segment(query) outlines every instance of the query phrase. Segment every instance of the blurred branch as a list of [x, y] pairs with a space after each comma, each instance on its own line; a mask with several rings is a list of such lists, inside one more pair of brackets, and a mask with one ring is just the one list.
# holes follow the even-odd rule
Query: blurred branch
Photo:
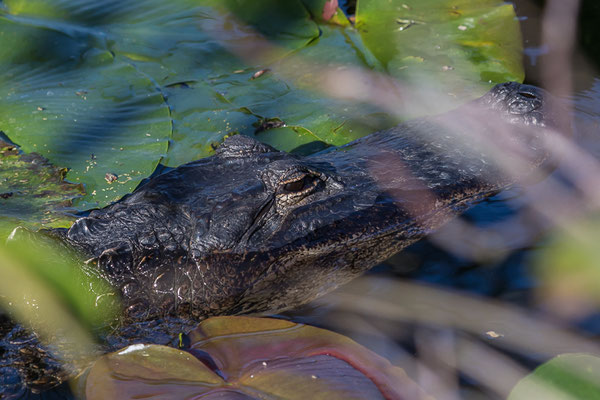
[[582, 352], [600, 355], [600, 347], [595, 341], [587, 339], [568, 330], [547, 322], [512, 305], [478, 297], [435, 288], [423, 284], [394, 281], [371, 277], [361, 277], [316, 302], [325, 304], [330, 303], [336, 309], [358, 313], [397, 322], [410, 322], [455, 328], [484, 337], [485, 332], [492, 330], [501, 334], [500, 338], [493, 341], [495, 345], [514, 350], [518, 349], [527, 354], [536, 354], [544, 358], [560, 353], [573, 352]]

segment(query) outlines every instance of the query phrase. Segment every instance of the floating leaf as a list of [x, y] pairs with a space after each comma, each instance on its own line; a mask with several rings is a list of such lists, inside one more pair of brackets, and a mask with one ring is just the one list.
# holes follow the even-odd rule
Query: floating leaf
[[[212, 154], [215, 145], [219, 144], [225, 136], [234, 132], [252, 136], [281, 150], [289, 151], [314, 142], [320, 142], [333, 145], [343, 144], [384, 127], [388, 127], [395, 122], [371, 105], [333, 99], [323, 93], [315, 92], [314, 85], [322, 73], [320, 65], [324, 59], [336, 66], [348, 66], [365, 67], [368, 63], [360, 47], [360, 41], [355, 32], [338, 27], [325, 25], [321, 27], [321, 36], [311, 44], [272, 65], [284, 71], [284, 76], [274, 72], [269, 68], [247, 67], [237, 70], [222, 69], [211, 74], [216, 76], [208, 80], [200, 71], [188, 81], [174, 82], [163, 89], [172, 112], [174, 130], [172, 145], [164, 162], [168, 166], [173, 166]], [[260, 120], [279, 119], [285, 126], [261, 130], [256, 128]]]
[[220, 396], [243, 399], [275, 398], [286, 399], [373, 399], [382, 398], [422, 399], [427, 398], [401, 369], [393, 366], [386, 360], [343, 336], [326, 330], [282, 320], [246, 317], [214, 317], [202, 322], [186, 339], [186, 351], [157, 345], [133, 345], [102, 357], [92, 366], [85, 378], [85, 396], [88, 400], [110, 398], [145, 398], [158, 397], [180, 399], [195, 397], [214, 398]]
[[325, 69], [333, 67], [341, 71], [348, 67], [365, 68], [372, 65], [364, 53], [359, 39], [354, 31], [334, 26], [325, 25], [321, 27], [322, 33], [318, 40], [275, 65], [275, 69], [283, 71], [283, 74], [268, 73], [257, 79], [250, 79], [254, 71], [246, 71], [236, 74], [226, 75], [210, 81], [212, 86], [240, 109], [247, 110], [255, 116], [255, 120], [276, 118], [286, 123], [284, 127], [257, 132], [253, 126], [239, 126], [238, 132], [248, 135], [254, 135], [257, 139], [286, 151], [317, 141], [333, 145], [341, 145], [377, 130], [391, 126], [397, 122], [375, 106], [350, 100], [343, 100], [331, 98], [325, 93], [316, 90], [315, 85], [321, 81]]
[[[23, 43], [23, 46], [0, 46], [0, 65], [6, 72], [0, 79], [0, 129], [27, 151], [38, 151], [55, 163], [69, 167], [69, 180], [86, 183], [88, 194], [78, 207], [102, 206], [133, 190], [141, 179], [151, 174], [160, 159], [170, 167], [208, 155], [225, 136], [236, 132], [254, 136], [283, 150], [305, 151], [327, 145], [339, 145], [398, 122], [376, 106], [355, 101], [334, 99], [323, 92], [323, 78], [332, 87], [345, 88], [354, 82], [334, 78], [346, 69], [388, 71], [394, 76], [409, 80], [419, 86], [442, 79], [453, 90], [434, 84], [462, 101], [481, 93], [480, 82], [521, 79], [519, 30], [512, 8], [497, 1], [460, 2], [451, 7], [447, 0], [409, 1], [376, 0], [359, 4], [360, 35], [337, 8], [331, 16], [335, 0], [261, 0], [172, 0], [119, 1], [115, 0], [5, 0], [0, 11], [0, 40], [4, 43]], [[284, 124], [259, 131], [255, 126], [258, 121], [280, 119]], [[408, 24], [411, 28], [396, 32], [402, 19], [426, 22]], [[427, 112], [437, 112], [429, 103]]]
[[175, 167], [187, 162], [210, 155], [221, 142], [225, 136], [231, 133], [243, 131], [250, 128], [253, 122], [257, 121], [257, 116], [232, 104], [215, 90], [201, 81], [196, 81], [183, 84], [171, 85], [163, 89], [166, 95], [172, 111], [173, 125], [173, 142], [163, 163]]
[[535, 371], [520, 381], [510, 393], [508, 400], [525, 400], [534, 399], [557, 400], [600, 400], [600, 358], [591, 355], [578, 353], [560, 355], [538, 367]]
[[75, 219], [63, 213], [72, 205], [72, 201], [84, 195], [83, 185], [76, 185], [64, 181], [66, 169], [53, 166], [43, 157], [37, 154], [23, 154], [19, 152], [17, 147], [0, 140], [0, 242], [4, 242], [11, 230], [20, 224], [34, 228], [68, 226]]
[[[168, 108], [152, 81], [104, 47], [101, 35], [68, 24], [47, 22], [42, 27], [37, 20], [6, 15], [0, 18], [0, 37], [3, 43], [20, 43], [19, 46], [0, 45], [0, 67], [3, 71], [0, 81], [0, 128], [26, 152], [38, 152], [56, 164], [70, 168], [66, 178], [73, 182], [86, 184], [87, 197], [80, 207], [102, 206], [118, 199], [135, 188], [142, 179], [150, 175], [167, 149], [171, 128]], [[108, 182], [104, 179], [107, 172], [119, 176], [117, 182]]]
[[356, 24], [367, 46], [391, 75], [424, 91], [432, 89], [446, 96], [434, 102], [424, 100], [426, 104], [418, 104], [416, 99], [414, 108], [407, 113], [438, 113], [482, 94], [495, 84], [507, 81], [523, 81], [524, 75], [521, 58], [522, 50], [520, 30], [512, 4], [497, 0], [404, 0], [398, 1], [382, 0], [358, 1], [356, 15]]
[[306, 45], [319, 36], [319, 29], [299, 0], [279, 1], [231, 0], [175, 0], [168, 2], [157, 0], [96, 1], [92, 0], [6, 0], [6, 4], [10, 12], [15, 14], [41, 17], [40, 21], [67, 21], [76, 27], [87, 28], [93, 27], [93, 32], [105, 41], [110, 50], [114, 53], [128, 58], [137, 68], [153, 78], [160, 85], [168, 85], [176, 82], [208, 79], [246, 67], [245, 61], [238, 56], [261, 49], [262, 43], [268, 41], [282, 51], [276, 55], [282, 56]]

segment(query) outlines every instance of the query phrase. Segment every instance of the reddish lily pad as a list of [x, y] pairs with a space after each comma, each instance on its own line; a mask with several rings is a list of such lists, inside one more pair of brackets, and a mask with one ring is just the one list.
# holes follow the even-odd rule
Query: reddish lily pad
[[89, 400], [111, 398], [131, 399], [136, 398], [158, 398], [185, 399], [198, 397], [207, 398], [256, 399], [378, 399], [422, 399], [427, 398], [418, 386], [400, 368], [393, 366], [386, 360], [348, 338], [330, 331], [284, 320], [248, 317], [214, 317], [204, 321], [188, 336], [190, 343], [184, 350], [163, 346], [137, 344], [101, 357], [90, 369], [84, 379], [85, 396]]

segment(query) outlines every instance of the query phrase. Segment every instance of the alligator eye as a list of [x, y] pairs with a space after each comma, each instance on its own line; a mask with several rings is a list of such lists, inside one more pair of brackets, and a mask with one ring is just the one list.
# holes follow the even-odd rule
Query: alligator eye
[[299, 192], [303, 190], [306, 186], [307, 182], [307, 178], [306, 176], [301, 179], [292, 182], [286, 183], [283, 187], [284, 190], [288, 192]]
[[526, 98], [531, 99], [536, 99], [537, 97], [537, 96], [531, 93], [526, 92], [522, 91], [520, 91], [519, 94], [520, 95]]
[[304, 195], [309, 193], [315, 190], [320, 180], [318, 176], [310, 173], [305, 173], [307, 174], [297, 175], [283, 182], [282, 183], [280, 191], [280, 194], [294, 197], [295, 196]]

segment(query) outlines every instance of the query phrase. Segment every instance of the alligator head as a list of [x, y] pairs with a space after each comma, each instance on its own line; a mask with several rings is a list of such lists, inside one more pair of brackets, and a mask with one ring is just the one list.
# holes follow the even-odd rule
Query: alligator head
[[87, 264], [121, 291], [128, 315], [133, 318], [149, 318], [162, 314], [190, 314], [195, 317], [226, 313], [273, 312], [304, 303], [335, 288], [387, 258], [438, 227], [473, 203], [530, 174], [549, 159], [544, 144], [547, 128], [556, 128], [547, 96], [541, 89], [515, 83], [499, 84], [483, 97], [461, 108], [440, 116], [414, 120], [384, 131], [377, 132], [344, 146], [305, 157], [293, 156], [241, 135], [228, 138], [213, 156], [186, 164], [154, 178], [120, 201], [76, 221], [70, 229], [54, 233], [89, 257]]

